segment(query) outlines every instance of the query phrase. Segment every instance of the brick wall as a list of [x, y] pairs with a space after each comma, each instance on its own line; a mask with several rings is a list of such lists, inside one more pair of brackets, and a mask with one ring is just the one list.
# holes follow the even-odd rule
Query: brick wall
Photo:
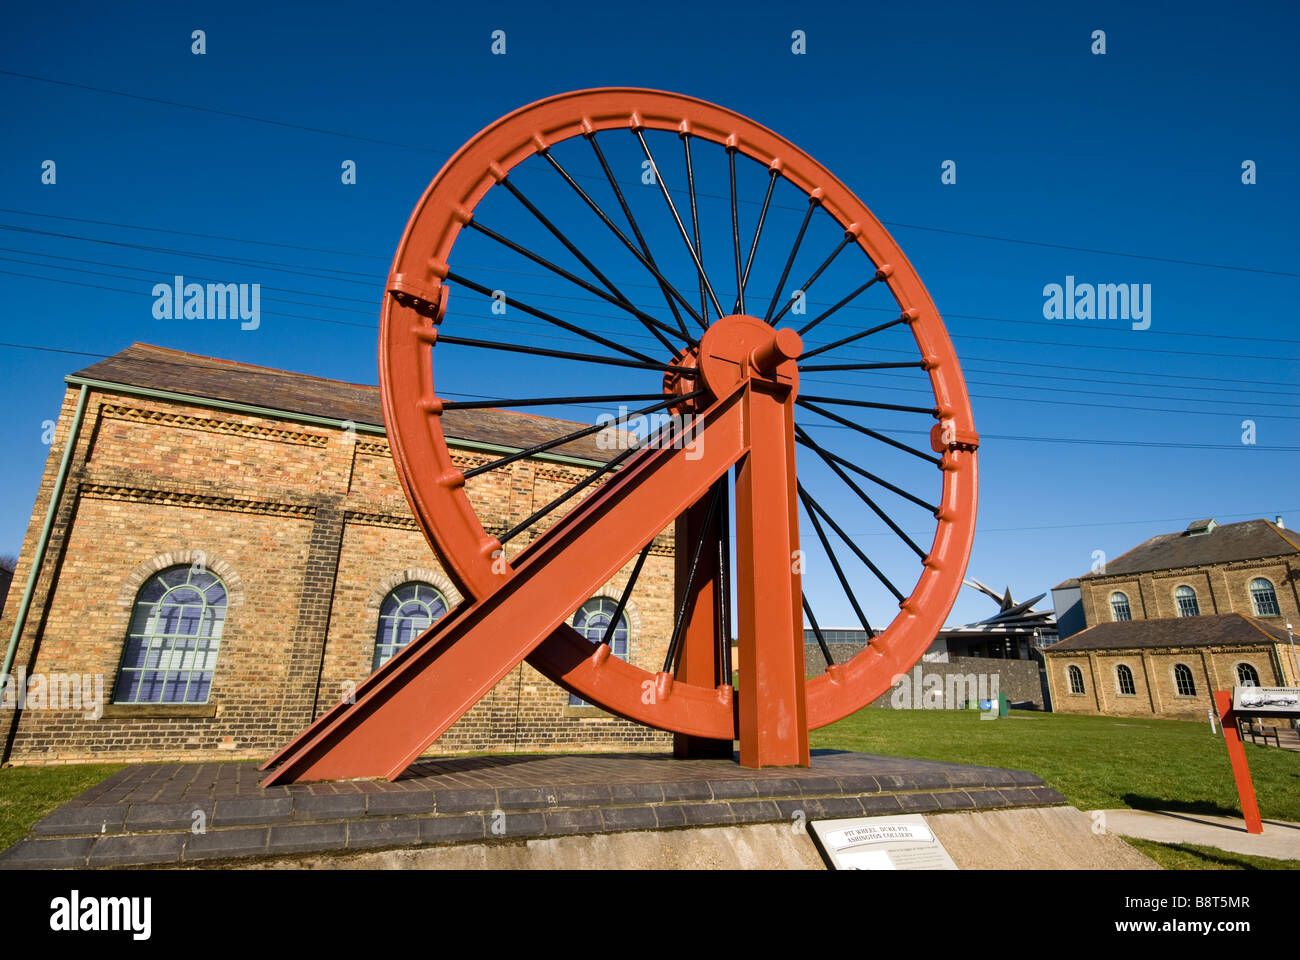
[[[118, 705], [89, 720], [79, 708], [0, 711], [8, 761], [17, 763], [265, 757], [370, 673], [380, 604], [389, 590], [412, 579], [433, 583], [453, 603], [460, 598], [411, 517], [384, 438], [95, 389], [91, 392], [66, 485], [14, 666], [29, 673], [100, 676], [110, 700], [136, 593], [153, 573], [177, 564], [201, 564], [225, 581], [229, 604], [209, 702], [201, 705]], [[672, 738], [587, 707], [570, 708], [567, 693], [522, 664], [435, 743], [432, 752], [667, 748]], [[586, 471], [538, 460], [471, 479], [466, 492], [494, 534], [521, 520]], [[655, 543], [629, 608], [631, 662], [651, 671], [659, 669], [671, 630], [673, 581], [671, 529]], [[25, 584], [76, 404], [77, 390], [68, 389], [13, 583]], [[17, 616], [18, 596], [12, 596], [0, 618], [0, 631], [7, 640]], [[601, 591], [617, 597], [632, 564]], [[464, 466], [488, 460], [482, 453], [459, 451]], [[508, 557], [527, 544], [511, 542]]]
[[[1237, 685], [1237, 665], [1247, 663], [1254, 667], [1263, 686], [1284, 685], [1288, 679], [1281, 658], [1287, 654], [1275, 643], [1253, 645], [1090, 651], [1067, 651], [1045, 655], [1054, 712], [1130, 716], [1158, 716], [1201, 721], [1213, 706], [1212, 690], [1229, 689]], [[1174, 669], [1181, 663], [1192, 673], [1195, 694], [1188, 696], [1179, 692]], [[1120, 691], [1119, 666], [1127, 666], [1133, 675], [1134, 692], [1131, 696]], [[1077, 666], [1083, 675], [1084, 693], [1071, 693], [1068, 675], [1070, 666]]]
[[[1184, 584], [1196, 590], [1200, 615], [1239, 613], [1269, 622], [1295, 622], [1300, 615], [1300, 557], [1294, 555], [1210, 565], [1201, 567], [1081, 579], [1081, 599], [1088, 626], [1113, 620], [1109, 597], [1117, 590], [1128, 596], [1132, 619], [1152, 619], [1179, 616], [1174, 591]], [[1262, 577], [1272, 582], [1281, 613], [1274, 616], [1262, 616], [1255, 611], [1250, 594], [1250, 581]]]

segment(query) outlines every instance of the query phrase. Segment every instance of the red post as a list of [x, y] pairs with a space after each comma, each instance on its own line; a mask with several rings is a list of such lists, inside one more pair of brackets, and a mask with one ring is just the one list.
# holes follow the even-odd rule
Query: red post
[[750, 449], [737, 466], [738, 630], [740, 687], [739, 714], [740, 765], [747, 767], [811, 765], [806, 708], [801, 579], [795, 556], [799, 546], [793, 422], [789, 389], [752, 381], [746, 394], [745, 425]]
[[1263, 832], [1262, 823], [1243, 745], [1237, 728], [1235, 715], [1232, 708], [1232, 696], [1230, 691], [1214, 691], [1213, 696], [1222, 727], [1248, 833], [1259, 834]]

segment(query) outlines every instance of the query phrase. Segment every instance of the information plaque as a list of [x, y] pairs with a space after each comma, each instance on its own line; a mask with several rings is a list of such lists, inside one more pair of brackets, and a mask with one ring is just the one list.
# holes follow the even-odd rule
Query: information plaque
[[1245, 716], [1267, 716], [1296, 717], [1300, 716], [1300, 687], [1280, 687], [1238, 686], [1233, 689], [1233, 713]]
[[811, 824], [814, 839], [825, 857], [836, 870], [954, 870], [958, 868], [921, 814], [901, 814], [889, 816], [816, 821]]

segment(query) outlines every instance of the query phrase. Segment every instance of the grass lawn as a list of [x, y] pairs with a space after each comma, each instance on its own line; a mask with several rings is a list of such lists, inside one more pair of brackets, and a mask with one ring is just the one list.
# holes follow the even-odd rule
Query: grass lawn
[[1281, 860], [1226, 851], [1211, 847], [1189, 844], [1166, 844], [1138, 838], [1123, 837], [1125, 841], [1166, 869], [1177, 870], [1300, 870], [1300, 860]]
[[[1127, 807], [1240, 816], [1240, 807], [1223, 737], [1211, 734], [1208, 723], [1153, 719], [1104, 717], [1013, 711], [1008, 719], [982, 720], [978, 711], [866, 709], [811, 734], [812, 748], [828, 748], [1029, 770], [1082, 810]], [[1245, 748], [1261, 813], [1266, 818], [1300, 821], [1300, 753], [1247, 744]]]
[[12, 767], [0, 769], [0, 850], [5, 849], [24, 837], [32, 825], [65, 801], [73, 798], [122, 768], [124, 764], [95, 764], [39, 767]]

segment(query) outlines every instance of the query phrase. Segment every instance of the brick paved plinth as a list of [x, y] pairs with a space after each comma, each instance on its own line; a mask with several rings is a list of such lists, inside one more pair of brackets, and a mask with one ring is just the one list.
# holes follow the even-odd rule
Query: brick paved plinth
[[539, 837], [845, 817], [1056, 805], [1067, 801], [1033, 774], [1022, 771], [834, 751], [813, 751], [812, 768], [747, 769], [725, 759], [676, 760], [663, 754], [532, 755], [462, 757], [418, 762], [396, 782], [365, 780], [261, 788], [257, 767], [248, 763], [137, 765], [128, 767], [60, 807], [33, 827], [31, 835], [0, 855], [0, 867], [37, 869], [174, 865], [302, 854], [340, 853], [463, 842], [513, 842]]

